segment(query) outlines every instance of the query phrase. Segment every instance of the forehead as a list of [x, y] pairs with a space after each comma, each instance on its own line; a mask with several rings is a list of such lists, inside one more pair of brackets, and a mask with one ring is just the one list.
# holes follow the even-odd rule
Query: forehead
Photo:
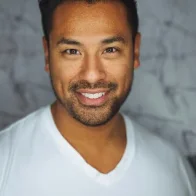
[[89, 4], [85, 2], [67, 2], [62, 4], [57, 7], [53, 15], [53, 18], [51, 34], [54, 36], [93, 36], [112, 35], [117, 34], [130, 36], [131, 33], [128, 22], [127, 17], [126, 9], [123, 4], [118, 1], [111, 1], [107, 2], [100, 2], [93, 4]]

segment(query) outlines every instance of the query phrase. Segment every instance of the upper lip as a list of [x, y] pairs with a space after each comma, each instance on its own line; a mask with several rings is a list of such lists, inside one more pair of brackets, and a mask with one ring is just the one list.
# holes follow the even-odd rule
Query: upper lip
[[109, 91], [108, 89], [80, 89], [76, 91], [79, 93], [87, 93], [91, 94], [100, 93], [105, 93]]

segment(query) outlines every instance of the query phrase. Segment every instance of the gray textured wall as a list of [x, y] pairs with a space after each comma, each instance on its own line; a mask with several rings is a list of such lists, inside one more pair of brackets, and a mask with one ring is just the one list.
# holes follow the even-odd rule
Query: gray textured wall
[[[138, 0], [139, 12], [141, 22], [140, 29], [143, 36], [142, 45], [142, 66], [135, 73], [135, 80], [132, 92], [122, 109], [140, 123], [173, 143], [186, 155], [196, 155], [196, 50], [196, 27], [195, 23], [196, 17], [196, 0]], [[40, 15], [36, 0], [0, 0], [0, 128], [2, 128], [40, 107], [49, 103], [54, 99], [48, 76], [44, 71], [44, 61], [41, 40], [42, 33], [41, 28]]]

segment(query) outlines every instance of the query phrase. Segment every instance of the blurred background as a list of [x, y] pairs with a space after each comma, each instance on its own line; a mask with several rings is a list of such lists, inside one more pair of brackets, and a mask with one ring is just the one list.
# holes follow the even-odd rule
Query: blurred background
[[[196, 61], [196, 26], [194, 21], [196, 20], [196, 0], [138, 0], [138, 6], [140, 21], [140, 31], [142, 35], [141, 60], [141, 67], [135, 71], [135, 78], [133, 88], [131, 93], [125, 104], [123, 105], [122, 110], [140, 124], [169, 141], [179, 149], [183, 154], [187, 156], [196, 169]], [[0, 130], [33, 111], [52, 102], [54, 98], [47, 73], [44, 72], [44, 61], [42, 45], [42, 31], [40, 17], [37, 0], [0, 0]]]

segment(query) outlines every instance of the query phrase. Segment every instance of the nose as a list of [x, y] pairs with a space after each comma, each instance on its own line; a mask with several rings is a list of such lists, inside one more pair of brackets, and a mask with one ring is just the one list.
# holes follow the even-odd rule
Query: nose
[[82, 68], [80, 74], [80, 79], [85, 80], [92, 84], [94, 84], [99, 81], [105, 79], [106, 75], [103, 64], [99, 58], [94, 55], [88, 55], [83, 59]]

